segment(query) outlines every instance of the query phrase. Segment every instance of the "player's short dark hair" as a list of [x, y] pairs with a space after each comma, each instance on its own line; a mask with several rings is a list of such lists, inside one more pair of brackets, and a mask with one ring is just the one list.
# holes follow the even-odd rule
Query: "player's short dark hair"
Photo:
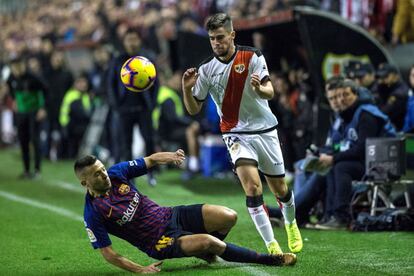
[[80, 171], [86, 167], [93, 165], [97, 160], [97, 158], [95, 156], [91, 155], [87, 155], [85, 156], [80, 158], [76, 160], [74, 166], [74, 170], [76, 173]]
[[331, 77], [326, 81], [325, 86], [326, 90], [333, 90], [341, 87], [343, 82], [345, 81], [345, 77], [341, 75], [337, 75], [339, 76], [335, 76]]
[[224, 27], [225, 30], [229, 32], [233, 31], [233, 27], [231, 18], [228, 14], [222, 13], [219, 13], [212, 15], [208, 20], [206, 24], [206, 30], [209, 31], [215, 30], [221, 27]]
[[337, 88], [350, 88], [353, 94], [358, 94], [358, 86], [356, 82], [350, 79], [346, 79], [341, 83], [343, 84], [339, 87]]

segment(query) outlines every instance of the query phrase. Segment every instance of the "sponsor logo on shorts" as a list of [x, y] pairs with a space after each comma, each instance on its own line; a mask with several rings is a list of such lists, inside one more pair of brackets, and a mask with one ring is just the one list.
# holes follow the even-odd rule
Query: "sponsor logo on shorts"
[[158, 239], [156, 246], [155, 244], [155, 249], [158, 251], [160, 251], [165, 248], [172, 245], [174, 242], [174, 238], [169, 237], [165, 237], [164, 234], [159, 241]]
[[88, 228], [86, 228], [86, 231], [90, 240], [91, 243], [92, 241], [92, 243], [97, 241], [97, 240], [93, 232]]
[[231, 146], [230, 150], [232, 155], [233, 154], [234, 155], [239, 153], [240, 152], [240, 148], [241, 148], [239, 143], [235, 143]]

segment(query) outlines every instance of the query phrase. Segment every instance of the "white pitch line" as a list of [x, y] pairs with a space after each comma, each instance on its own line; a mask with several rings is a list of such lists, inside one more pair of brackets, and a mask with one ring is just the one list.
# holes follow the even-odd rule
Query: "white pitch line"
[[47, 210], [66, 217], [77, 221], [84, 221], [83, 217], [69, 210], [63, 208], [48, 204], [37, 201], [31, 199], [26, 197], [18, 196], [14, 194], [0, 190], [0, 196], [7, 199], [34, 207]]
[[55, 180], [57, 181], [48, 181], [47, 184], [49, 186], [55, 187], [55, 186], [63, 189], [75, 192], [85, 194], [87, 190], [79, 185], [81, 184], [75, 185], [71, 183], [59, 180]]
[[240, 267], [239, 269], [243, 271], [252, 275], [258, 276], [257, 275], [263, 276], [267, 276], [274, 275], [276, 274], [271, 274], [257, 268], [253, 267]]

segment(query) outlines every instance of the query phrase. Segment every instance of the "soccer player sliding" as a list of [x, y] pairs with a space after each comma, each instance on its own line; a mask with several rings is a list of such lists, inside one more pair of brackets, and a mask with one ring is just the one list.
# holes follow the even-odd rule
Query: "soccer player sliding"
[[258, 253], [252, 250], [223, 241], [236, 222], [237, 218], [236, 212], [223, 206], [203, 204], [169, 207], [160, 206], [142, 194], [132, 183], [130, 179], [147, 174], [148, 169], [156, 165], [165, 164], [172, 164], [179, 165], [185, 160], [185, 153], [180, 149], [175, 152], [159, 152], [146, 157], [116, 164], [107, 170], [101, 161], [90, 155], [85, 156], [77, 160], [74, 165], [74, 171], [82, 186], [86, 188], [84, 216], [86, 230], [93, 248], [99, 249], [105, 260], [116, 266], [129, 271], [139, 273], [155, 273], [160, 271], [161, 262], [156, 262], [146, 266], [138, 264], [120, 255], [113, 248], [108, 233], [125, 240], [151, 257], [160, 260], [171, 258], [196, 257], [212, 262], [218, 256], [227, 261], [236, 262], [261, 264], [273, 266], [295, 265], [297, 255], [290, 253], [275, 255]]

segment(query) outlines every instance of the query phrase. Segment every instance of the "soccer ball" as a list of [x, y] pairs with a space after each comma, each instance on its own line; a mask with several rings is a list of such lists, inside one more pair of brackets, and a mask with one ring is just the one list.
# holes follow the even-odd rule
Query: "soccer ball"
[[135, 56], [128, 59], [123, 65], [121, 69], [120, 76], [123, 83], [128, 90], [135, 92], [141, 92], [146, 90], [152, 86], [155, 80], [156, 76], [156, 71], [155, 67], [151, 61], [146, 58], [142, 56]]

